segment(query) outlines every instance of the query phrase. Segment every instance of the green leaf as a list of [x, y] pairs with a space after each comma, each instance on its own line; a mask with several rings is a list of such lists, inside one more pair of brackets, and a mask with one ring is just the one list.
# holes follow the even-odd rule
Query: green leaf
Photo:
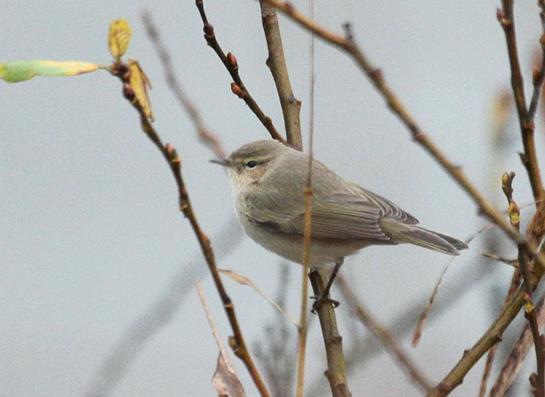
[[100, 65], [85, 62], [73, 61], [62, 62], [46, 60], [35, 60], [33, 61], [16, 61], [0, 64], [0, 78], [11, 83], [28, 80], [36, 76], [58, 77], [63, 76], [71, 76], [93, 72], [100, 68]]

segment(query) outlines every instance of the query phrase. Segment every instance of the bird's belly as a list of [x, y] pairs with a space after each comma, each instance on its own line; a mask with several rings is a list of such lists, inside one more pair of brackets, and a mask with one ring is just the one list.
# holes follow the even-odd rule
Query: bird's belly
[[[265, 248], [291, 261], [302, 264], [303, 262], [303, 236], [283, 233], [249, 220], [244, 216], [240, 216], [239, 219], [247, 235], [253, 240]], [[311, 240], [310, 259], [310, 265], [313, 267], [319, 267], [331, 265], [340, 259], [350, 255], [367, 245], [366, 241], [358, 240], [349, 241], [343, 240], [326, 241], [322, 240]]]

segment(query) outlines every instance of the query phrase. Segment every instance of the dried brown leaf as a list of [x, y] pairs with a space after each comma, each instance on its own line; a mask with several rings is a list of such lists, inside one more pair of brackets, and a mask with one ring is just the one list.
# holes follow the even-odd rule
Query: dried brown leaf
[[244, 389], [236, 374], [229, 365], [228, 365], [220, 351], [218, 356], [216, 369], [212, 378], [212, 383], [219, 397], [244, 397], [245, 395]]

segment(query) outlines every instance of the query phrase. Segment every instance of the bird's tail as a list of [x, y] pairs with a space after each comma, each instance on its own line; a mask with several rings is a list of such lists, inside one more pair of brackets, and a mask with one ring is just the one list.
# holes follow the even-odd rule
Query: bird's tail
[[402, 223], [396, 220], [384, 218], [380, 222], [382, 230], [392, 238], [394, 242], [401, 243], [409, 243], [440, 252], [451, 255], [459, 255], [458, 251], [468, 248], [466, 243], [455, 238], [414, 225]]

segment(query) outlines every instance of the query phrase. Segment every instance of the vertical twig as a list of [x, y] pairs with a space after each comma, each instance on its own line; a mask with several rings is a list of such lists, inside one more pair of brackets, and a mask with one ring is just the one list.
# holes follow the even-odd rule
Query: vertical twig
[[[490, 376], [493, 364], [497, 350], [499, 344], [495, 344], [488, 352], [479, 389], [479, 397], [484, 397], [486, 393], [487, 388], [488, 380]], [[502, 308], [504, 308], [507, 303], [516, 291], [520, 283], [521, 274], [519, 270], [515, 269], [512, 276], [509, 288], [504, 301]]]
[[[300, 318], [298, 330], [297, 376], [296, 393], [296, 397], [304, 397], [304, 391], [305, 367], [306, 345], [308, 328], [308, 277], [310, 265], [311, 233], [312, 227], [312, 202], [313, 198], [312, 185], [313, 150], [314, 130], [314, 59], [314, 37], [311, 35], [310, 48], [310, 112], [309, 129], [308, 168], [306, 184], [304, 190], [304, 203], [305, 207], [304, 220], [304, 233], [303, 256], [301, 300], [300, 309]], [[271, 17], [263, 15], [266, 11], [271, 12], [276, 20], [276, 13], [275, 9], [261, 2], [263, 21], [266, 25], [265, 18]], [[310, 0], [310, 9], [312, 15], [314, 10], [313, 4], [313, 0]], [[268, 48], [272, 49], [270, 43]], [[269, 44], [269, 37], [267, 41]]]
[[[532, 295], [533, 290], [530, 284], [531, 272], [529, 260], [523, 248], [519, 246], [518, 255], [518, 259], [519, 269], [523, 279], [523, 286], [526, 293], [525, 316], [528, 321], [533, 337], [535, 349], [537, 366], [537, 374], [532, 374], [530, 380], [532, 385], [535, 389], [533, 394], [537, 397], [545, 397], [545, 354], [544, 341], [540, 334], [536, 313], [534, 306]], [[507, 199], [508, 203], [508, 212], [511, 223], [518, 231], [520, 228], [520, 212], [519, 207], [513, 198], [513, 193], [512, 182], [516, 173], [505, 173], [502, 177], [502, 188]]]
[[545, 193], [541, 177], [535, 145], [534, 133], [535, 127], [534, 121], [535, 111], [539, 97], [540, 88], [543, 81], [543, 75], [538, 75], [534, 76], [534, 93], [531, 105], [532, 113], [527, 108], [524, 90], [524, 84], [518, 57], [516, 36], [513, 11], [513, 0], [502, 0], [502, 9], [497, 9], [497, 18], [505, 34], [506, 41], [511, 72], [511, 83], [516, 105], [524, 149], [521, 159], [527, 171], [530, 181], [535, 200], [539, 201], [545, 198]]
[[[262, 20], [269, 50], [269, 57], [267, 62], [275, 81], [284, 113], [288, 142], [301, 149], [302, 143], [299, 116], [300, 102], [294, 98], [289, 82], [288, 73], [284, 57], [278, 21], [274, 7], [270, 6], [267, 1], [261, 0]], [[346, 397], [350, 395], [346, 379], [346, 372], [342, 347], [342, 340], [337, 328], [335, 311], [332, 305], [325, 302], [318, 311], [323, 336], [328, 360], [328, 369], [326, 373], [335, 397]], [[323, 276], [318, 272], [311, 272], [309, 276], [315, 295], [320, 297], [325, 285]], [[305, 196], [305, 229], [309, 230], [311, 214], [307, 209], [312, 199], [311, 189], [306, 188], [304, 192]], [[304, 362], [300, 360], [298, 364], [303, 366]]]
[[[520, 230], [520, 208], [513, 198], [513, 190], [512, 185], [515, 174], [514, 172], [508, 173], [507, 172], [502, 175], [502, 189], [507, 200], [508, 208], [508, 214], [511, 224], [517, 231]], [[484, 397], [486, 393], [487, 384], [497, 349], [498, 345], [497, 343], [488, 352], [479, 390], [479, 397]], [[507, 303], [519, 287], [521, 275], [520, 269], [521, 269], [519, 260], [518, 263], [519, 267], [514, 270], [506, 297], [502, 306], [503, 309]]]
[[[325, 374], [329, 382], [333, 397], [351, 397], [347, 381], [345, 360], [342, 348], [342, 338], [338, 331], [335, 313], [332, 303], [328, 302], [323, 302], [318, 309], [318, 314], [326, 351], [328, 366]], [[311, 272], [309, 276], [314, 293], [317, 297], [322, 296], [328, 276], [328, 272], [321, 273], [320, 271], [316, 270]]]
[[268, 4], [264, 0], [260, 0], [262, 22], [267, 44], [269, 54], [266, 63], [270, 70], [274, 80], [281, 106], [286, 130], [287, 142], [294, 147], [301, 150], [303, 145], [301, 135], [300, 114], [301, 103], [293, 94], [284, 54], [280, 30], [275, 8]]

